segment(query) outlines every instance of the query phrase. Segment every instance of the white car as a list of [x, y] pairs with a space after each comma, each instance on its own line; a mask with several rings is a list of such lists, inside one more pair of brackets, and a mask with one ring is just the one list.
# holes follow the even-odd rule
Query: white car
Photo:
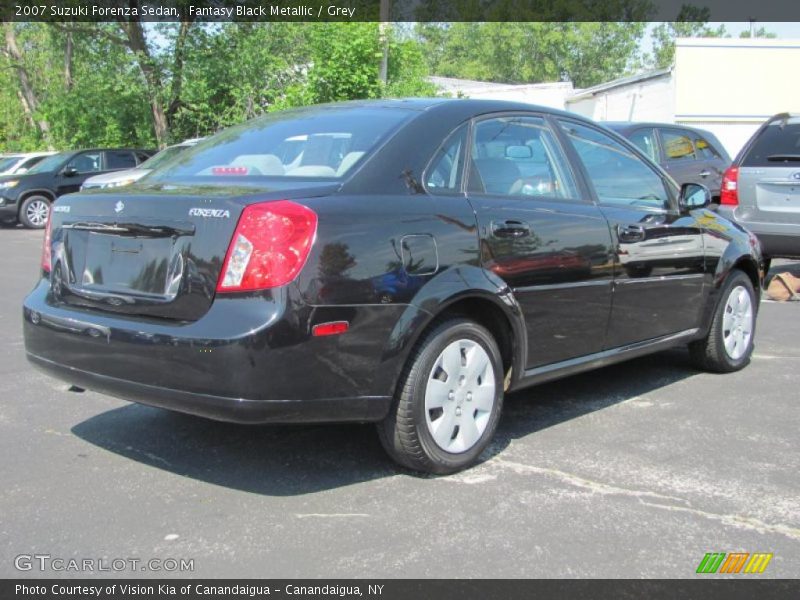
[[132, 184], [186, 149], [195, 145], [205, 138], [193, 138], [163, 149], [135, 168], [98, 175], [87, 179], [80, 187], [81, 191], [93, 189], [104, 189], [124, 186]]
[[13, 153], [0, 156], [0, 176], [6, 175], [23, 174], [47, 156], [55, 154], [54, 150], [47, 152]]

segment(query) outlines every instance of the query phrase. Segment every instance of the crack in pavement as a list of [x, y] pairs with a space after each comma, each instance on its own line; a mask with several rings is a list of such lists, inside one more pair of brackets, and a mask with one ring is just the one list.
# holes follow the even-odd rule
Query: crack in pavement
[[[519, 474], [535, 474], [555, 478], [567, 484], [601, 494], [622, 496], [635, 498], [644, 505], [674, 512], [683, 512], [732, 526], [751, 530], [761, 533], [776, 533], [795, 540], [800, 540], [800, 529], [783, 524], [770, 524], [754, 518], [741, 515], [719, 514], [692, 507], [691, 502], [684, 498], [662, 494], [656, 492], [624, 488], [592, 480], [570, 473], [556, 469], [541, 467], [494, 457], [480, 466], [487, 467], [495, 466]], [[445, 480], [471, 484], [485, 482], [488, 478], [476, 477], [474, 472], [463, 475], [456, 475], [445, 478]]]

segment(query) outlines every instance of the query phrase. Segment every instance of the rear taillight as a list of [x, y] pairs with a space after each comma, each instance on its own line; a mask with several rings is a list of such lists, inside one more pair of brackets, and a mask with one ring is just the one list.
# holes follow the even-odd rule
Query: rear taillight
[[731, 166], [724, 173], [721, 186], [720, 201], [720, 205], [728, 205], [735, 206], [739, 204], [738, 195], [738, 173], [739, 169], [735, 166]]
[[45, 231], [41, 259], [41, 267], [44, 271], [49, 273], [52, 267], [51, 262], [51, 214], [48, 215]]
[[281, 286], [292, 281], [304, 266], [315, 238], [317, 226], [317, 215], [308, 207], [289, 201], [283, 200], [249, 205], [243, 211], [229, 246], [217, 286], [217, 292], [253, 291]]

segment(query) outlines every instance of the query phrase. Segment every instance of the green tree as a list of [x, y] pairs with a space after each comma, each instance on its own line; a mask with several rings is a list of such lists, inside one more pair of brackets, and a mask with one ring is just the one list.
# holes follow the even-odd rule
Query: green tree
[[480, 23], [425, 24], [418, 27], [417, 32], [425, 46], [425, 52], [431, 72], [437, 75], [509, 83], [531, 83], [568, 80], [580, 87], [587, 87], [625, 74], [632, 64], [645, 29], [645, 23], [587, 22], [504, 22]]
[[658, 68], [665, 68], [671, 66], [674, 62], [676, 38], [685, 37], [728, 37], [724, 24], [712, 29], [707, 23], [711, 12], [707, 7], [700, 8], [688, 5], [682, 5], [677, 22], [664, 22], [655, 27], [652, 34], [653, 46], [652, 58], [648, 61], [651, 67]]
[[760, 38], [773, 39], [777, 38], [777, 34], [769, 31], [763, 27], [759, 27], [752, 32], [749, 30], [742, 31], [739, 36], [740, 38], [745, 39], [753, 37], [754, 38]]

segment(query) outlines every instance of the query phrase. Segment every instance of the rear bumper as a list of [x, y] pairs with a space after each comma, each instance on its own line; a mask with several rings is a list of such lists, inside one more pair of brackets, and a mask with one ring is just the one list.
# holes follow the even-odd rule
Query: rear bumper
[[749, 218], [747, 213], [743, 213], [739, 206], [733, 208], [721, 205], [718, 210], [719, 214], [730, 220], [734, 221], [757, 236], [761, 245], [763, 254], [767, 257], [800, 258], [800, 223], [794, 223], [756, 220]]
[[109, 377], [76, 369], [27, 353], [28, 360], [33, 364], [50, 375], [78, 386], [133, 402], [222, 421], [246, 424], [369, 421], [379, 421], [388, 413], [391, 397], [371, 397], [339, 398], [307, 400], [252, 400], [181, 391]]
[[[206, 315], [193, 323], [180, 323], [122, 317], [117, 314], [88, 311], [53, 302], [48, 282], [43, 279], [25, 300], [23, 307], [23, 331], [28, 359], [49, 374], [74, 385], [136, 402], [225, 421], [245, 423], [375, 421], [387, 415], [392, 389], [375, 375], [383, 370], [383, 350], [402, 307], [372, 305], [322, 308], [305, 306], [284, 287], [261, 295], [217, 298]], [[312, 337], [309, 332], [314, 323], [345, 319], [352, 325], [345, 336]]]

